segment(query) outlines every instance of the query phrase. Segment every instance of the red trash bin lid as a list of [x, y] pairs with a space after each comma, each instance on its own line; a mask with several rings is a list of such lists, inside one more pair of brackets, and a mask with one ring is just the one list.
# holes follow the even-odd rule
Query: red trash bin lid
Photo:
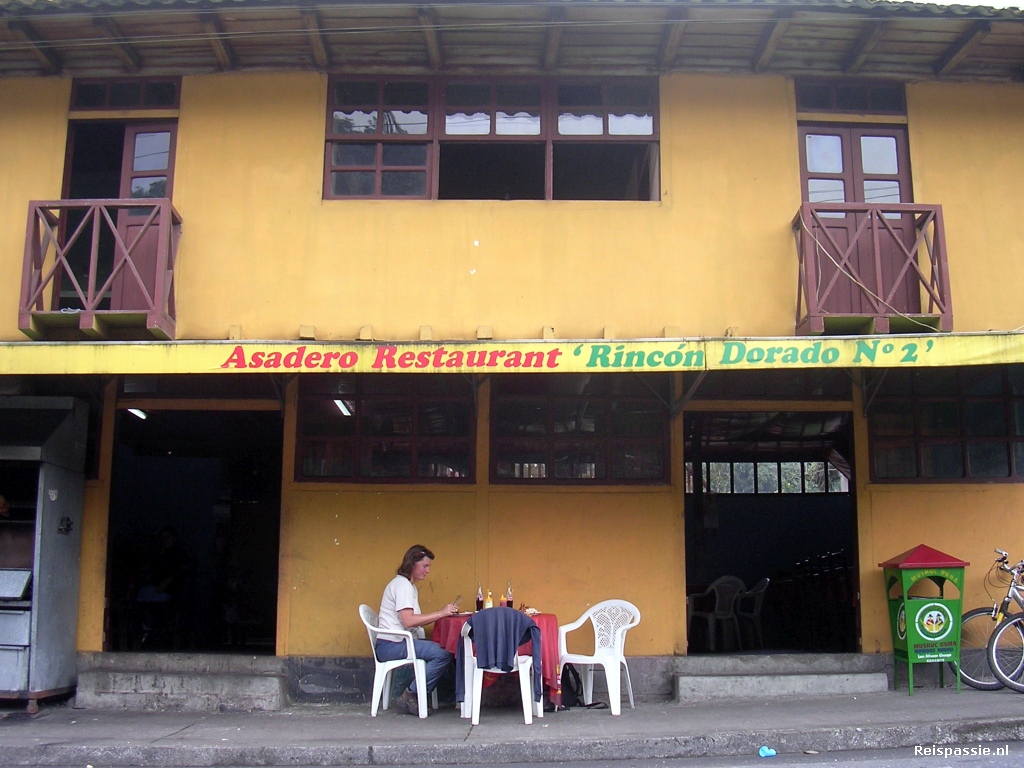
[[916, 569], [943, 567], [968, 567], [970, 563], [941, 552], [926, 545], [921, 544], [878, 565], [883, 568]]

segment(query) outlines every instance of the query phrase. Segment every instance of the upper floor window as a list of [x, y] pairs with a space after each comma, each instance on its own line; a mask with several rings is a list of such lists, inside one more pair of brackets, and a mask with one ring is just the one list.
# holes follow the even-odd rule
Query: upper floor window
[[870, 404], [869, 423], [874, 478], [881, 481], [932, 480], [1001, 480], [1024, 481], [1024, 365], [912, 371], [887, 370], [877, 385], [877, 393]]
[[327, 376], [306, 376], [300, 381], [299, 424], [296, 476], [299, 480], [374, 482], [457, 482], [472, 480], [475, 425], [474, 387], [468, 376], [421, 375]]
[[491, 432], [491, 477], [497, 482], [544, 484], [667, 482], [669, 458], [668, 376], [635, 374], [559, 375], [518, 374], [492, 377]]
[[796, 98], [798, 112], [831, 112], [838, 113], [906, 115], [905, 90], [903, 84], [889, 81], [853, 80], [801, 79], [796, 82]]
[[71, 110], [119, 110], [149, 108], [171, 109], [179, 107], [180, 85], [180, 78], [158, 78], [106, 79], [76, 79], [72, 85]]
[[548, 80], [502, 81], [471, 79], [355, 79], [336, 76], [329, 82], [324, 193], [325, 198], [546, 199], [658, 200], [658, 138], [657, 81], [652, 79], [621, 79], [606, 81]]

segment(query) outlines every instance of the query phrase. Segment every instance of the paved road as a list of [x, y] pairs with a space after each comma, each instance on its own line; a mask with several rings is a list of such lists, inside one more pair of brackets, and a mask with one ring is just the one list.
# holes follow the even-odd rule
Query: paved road
[[[687, 758], [672, 760], [655, 759], [642, 761], [633, 760], [503, 764], [502, 768], [746, 768], [751, 765], [760, 768], [818, 768], [842, 766], [846, 768], [1007, 768], [1019, 766], [1024, 758], [1024, 742], [949, 745], [933, 748], [937, 750], [952, 750], [948, 753], [927, 752], [927, 744], [918, 751], [912, 748], [848, 751], [818, 754], [784, 755], [763, 759], [758, 756], [721, 758]], [[47, 768], [105, 768], [98, 764], [94, 766], [47, 766]], [[462, 766], [459, 768], [496, 768], [491, 765]], [[302, 768], [302, 766], [268, 766], [265, 768]], [[0, 762], [0, 768], [25, 768], [5, 765]], [[393, 768], [422, 768], [419, 766], [396, 766]], [[983, 754], [987, 748], [991, 754]]]

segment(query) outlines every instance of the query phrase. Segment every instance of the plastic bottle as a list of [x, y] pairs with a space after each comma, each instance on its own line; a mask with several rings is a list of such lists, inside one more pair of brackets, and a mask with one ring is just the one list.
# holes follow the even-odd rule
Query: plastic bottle
[[481, 584], [478, 580], [478, 587], [476, 597], [475, 610], [478, 611], [482, 610], [484, 606], [484, 599]]
[[561, 672], [561, 664], [556, 665], [556, 686], [551, 696], [552, 703], [554, 707], [555, 711], [563, 711], [565, 708], [562, 701]]
[[486, 599], [484, 603], [484, 609], [493, 608], [493, 602], [491, 590], [488, 590]]

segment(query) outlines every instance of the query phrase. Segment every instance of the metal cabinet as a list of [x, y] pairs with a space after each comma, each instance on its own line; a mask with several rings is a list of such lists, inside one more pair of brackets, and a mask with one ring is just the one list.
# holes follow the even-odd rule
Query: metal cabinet
[[77, 681], [76, 641], [87, 409], [84, 403], [70, 398], [0, 397], [0, 493], [8, 502], [0, 522], [0, 698], [26, 699], [32, 712], [40, 698], [72, 691]]

